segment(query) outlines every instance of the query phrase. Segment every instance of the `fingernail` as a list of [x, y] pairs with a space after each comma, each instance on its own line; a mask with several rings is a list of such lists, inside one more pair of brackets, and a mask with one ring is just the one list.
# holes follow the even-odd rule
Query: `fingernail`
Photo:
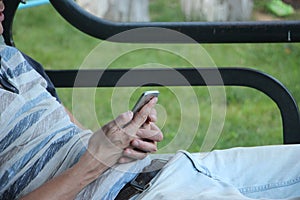
[[153, 98], [153, 103], [156, 103], [158, 100], [158, 98], [156, 97]]
[[132, 111], [128, 111], [127, 114], [131, 119], [133, 116], [133, 112]]
[[134, 140], [132, 143], [132, 144], [134, 147], [138, 147], [139, 143], [137, 140]]
[[125, 155], [130, 155], [132, 152], [132, 150], [128, 148], [124, 151]]
[[124, 158], [120, 158], [118, 162], [121, 163], [119, 164], [125, 163], [125, 159]]

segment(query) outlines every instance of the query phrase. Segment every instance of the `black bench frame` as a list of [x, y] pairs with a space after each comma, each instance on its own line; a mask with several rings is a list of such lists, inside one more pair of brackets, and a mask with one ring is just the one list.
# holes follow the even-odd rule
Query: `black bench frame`
[[[80, 30], [90, 35], [100, 39], [108, 39], [112, 36], [123, 31], [143, 27], [159, 27], [166, 28], [178, 31], [189, 36], [198, 42], [205, 43], [255, 43], [278, 42], [300, 42], [300, 21], [274, 22], [230, 22], [226, 23], [186, 22], [176, 22], [170, 23], [166, 22], [134, 23], [120, 23], [107, 21], [94, 16], [80, 8], [73, 0], [50, 0], [55, 9], [69, 22]], [[273, 77], [259, 71], [247, 68], [216, 68], [192, 69], [186, 68], [176, 69], [177, 72], [181, 73], [192, 86], [217, 86], [222, 84], [218, 81], [205, 82], [202, 76], [204, 74], [209, 76], [218, 70], [223, 80], [222, 85], [229, 86], [242, 86], [254, 88], [264, 93], [272, 99], [277, 105], [280, 111], [283, 125], [283, 136], [285, 144], [291, 144], [300, 143], [300, 119], [299, 110], [296, 102], [286, 87]], [[47, 73], [56, 87], [95, 87], [94, 80], [98, 80], [98, 75], [101, 74], [101, 80], [98, 82], [97, 87], [115, 87], [118, 81], [128, 70], [123, 70], [80, 70], [82, 80], [74, 82], [79, 70], [48, 70]], [[130, 81], [118, 86], [118, 87], [137, 86], [141, 84], [136, 77], [150, 77], [142, 82], [150, 83], [144, 86], [156, 86], [156, 83], [165, 83], [165, 86], [183, 86], [187, 83], [180, 82], [173, 78], [174, 74], [174, 70], [164, 69], [138, 69], [130, 73]], [[4, 0], [6, 5], [4, 27], [6, 31], [3, 34], [6, 44], [14, 46], [12, 30], [13, 20], [20, 0]], [[162, 42], [153, 40], [149, 41], [138, 40], [130, 38], [123, 40], [119, 40], [114, 42], [134, 42], [142, 43], [149, 42]], [[178, 43], [178, 41], [170, 40], [166, 37], [164, 42]]]

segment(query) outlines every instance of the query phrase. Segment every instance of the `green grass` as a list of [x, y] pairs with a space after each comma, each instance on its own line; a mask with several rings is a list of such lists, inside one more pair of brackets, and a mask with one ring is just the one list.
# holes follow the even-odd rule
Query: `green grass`
[[[48, 69], [78, 69], [86, 57], [101, 41], [81, 33], [67, 23], [55, 12], [50, 5], [18, 11], [14, 25], [14, 39], [17, 47], [43, 64]], [[199, 151], [208, 129], [212, 113], [209, 90], [202, 87], [166, 87], [162, 88], [151, 88], [161, 90], [158, 109], [159, 117], [159, 125], [165, 134], [165, 140], [158, 145], [163, 151], [173, 151], [182, 148], [192, 151]], [[282, 143], [282, 130], [279, 111], [272, 101], [260, 92], [247, 88], [228, 87], [226, 91], [227, 103], [226, 120], [220, 137], [214, 148], [228, 148], [234, 146], [249, 146]], [[236, 66], [256, 68], [279, 79], [291, 92], [299, 105], [300, 101], [300, 86], [299, 82], [300, 72], [300, 44], [206, 44], [202, 46], [218, 67], [225, 66], [232, 67]], [[62, 101], [76, 116], [85, 126], [94, 130], [114, 118], [117, 114], [126, 110], [133, 105], [138, 96], [145, 88], [111, 88], [89, 89], [57, 89]], [[133, 51], [118, 57], [108, 64], [105, 60], [118, 51], [120, 47], [116, 46], [100, 51], [91, 65], [95, 66], [113, 68], [129, 68], [141, 66], [151, 63], [158, 63], [170, 67], [191, 66], [188, 62], [180, 57], [162, 50], [144, 49]], [[167, 5], [160, 5], [152, 2], [151, 6], [152, 20], [157, 21], [178, 21], [183, 18], [178, 9], [178, 4], [172, 1], [172, 9], [163, 9]], [[193, 52], [189, 48], [183, 47], [191, 56]], [[208, 61], [203, 63], [203, 66], [207, 65]]]
[[[262, 12], [269, 15], [270, 16], [276, 17], [275, 15], [271, 13], [272, 12], [268, 10], [266, 5], [272, 0], [254, 0], [254, 10]], [[281, 19], [286, 20], [299, 20], [300, 18], [300, 14], [299, 10], [296, 10], [295, 13], [281, 18]]]
[[151, 21], [171, 21], [175, 22], [178, 21], [183, 21], [184, 20], [184, 16], [182, 12], [181, 11], [180, 5], [178, 0], [170, 0], [166, 1], [150, 1], [149, 9]]

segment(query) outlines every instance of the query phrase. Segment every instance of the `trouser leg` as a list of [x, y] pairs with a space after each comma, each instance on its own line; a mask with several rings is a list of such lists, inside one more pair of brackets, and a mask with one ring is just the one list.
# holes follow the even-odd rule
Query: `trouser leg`
[[273, 199], [278, 198], [285, 198], [300, 197], [300, 145], [281, 145], [279, 146], [268, 146], [245, 148], [236, 148], [218, 151], [214, 151], [208, 154], [202, 159], [200, 159], [200, 163], [207, 168], [209, 172], [214, 178], [219, 179], [234, 186], [244, 195], [253, 198], [269, 198]]

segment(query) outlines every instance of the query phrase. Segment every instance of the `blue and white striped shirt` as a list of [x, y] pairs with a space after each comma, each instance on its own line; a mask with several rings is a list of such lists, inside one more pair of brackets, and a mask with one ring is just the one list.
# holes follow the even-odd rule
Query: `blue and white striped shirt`
[[[87, 141], [91, 134], [89, 130], [82, 130], [72, 123], [67, 115], [63, 106], [46, 90], [47, 86], [47, 81], [38, 73], [31, 66], [17, 49], [10, 46], [0, 45], [1, 66], [0, 71], [0, 77], [8, 87], [0, 88], [0, 195], [0, 199], [15, 199], [28, 193], [40, 186], [48, 180], [61, 173], [78, 161], [79, 158], [86, 149]], [[135, 176], [135, 173], [140, 171], [146, 165], [150, 163], [149, 158], [145, 160], [130, 164], [117, 166], [107, 171], [97, 180], [84, 189], [77, 197], [77, 199], [110, 199], [114, 198], [123, 185]]]

